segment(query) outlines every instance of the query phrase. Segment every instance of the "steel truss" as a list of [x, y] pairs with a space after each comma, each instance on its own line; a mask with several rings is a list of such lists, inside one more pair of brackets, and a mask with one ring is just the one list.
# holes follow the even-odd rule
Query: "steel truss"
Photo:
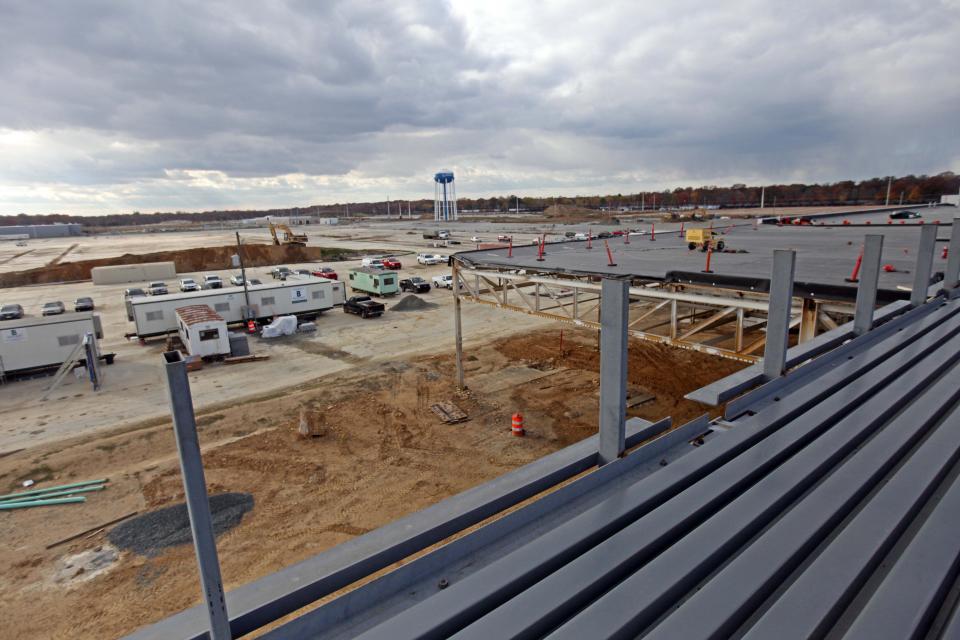
[[[750, 363], [758, 361], [765, 345], [768, 303], [766, 294], [697, 286], [656, 282], [633, 283], [629, 289], [630, 302], [629, 333], [636, 338]], [[552, 273], [532, 273], [528, 270], [509, 270], [470, 267], [454, 259], [453, 270], [458, 296], [469, 301], [590, 328], [600, 329], [601, 284], [588, 276], [581, 277]], [[803, 343], [813, 339], [819, 332], [836, 328], [853, 315], [853, 305], [805, 298], [795, 298], [791, 307], [790, 328], [798, 328], [798, 342]]]

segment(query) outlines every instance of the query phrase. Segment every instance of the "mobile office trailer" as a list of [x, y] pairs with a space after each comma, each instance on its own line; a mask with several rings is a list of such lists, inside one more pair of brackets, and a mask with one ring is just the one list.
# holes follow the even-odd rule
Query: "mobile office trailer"
[[348, 271], [348, 280], [353, 291], [360, 291], [374, 295], [383, 296], [389, 296], [399, 293], [398, 274], [392, 271], [386, 271], [379, 269], [367, 267], [362, 267]]
[[[130, 300], [135, 331], [132, 335], [141, 338], [163, 335], [178, 330], [176, 308], [199, 304], [208, 305], [229, 324], [244, 323], [248, 318], [243, 311], [246, 304], [243, 287], [226, 287], [220, 289], [134, 298]], [[252, 318], [259, 321], [267, 320], [279, 315], [295, 315], [306, 318], [312, 318], [337, 305], [342, 305], [345, 300], [344, 283], [314, 276], [247, 287]]]
[[218, 358], [230, 354], [230, 342], [226, 322], [223, 318], [207, 305], [190, 305], [176, 308], [179, 336], [188, 354], [198, 356], [202, 358]]
[[[0, 378], [13, 373], [25, 373], [59, 367], [72, 355], [87, 333], [92, 333], [98, 340], [103, 338], [100, 316], [90, 312], [81, 312], [41, 317], [26, 317], [15, 320], [0, 321]], [[103, 358], [112, 363], [114, 354], [105, 354]]]

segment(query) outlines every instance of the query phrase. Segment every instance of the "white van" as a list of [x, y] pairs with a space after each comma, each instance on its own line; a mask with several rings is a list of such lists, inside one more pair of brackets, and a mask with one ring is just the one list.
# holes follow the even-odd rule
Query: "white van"
[[362, 266], [367, 267], [385, 269], [382, 258], [362, 258]]

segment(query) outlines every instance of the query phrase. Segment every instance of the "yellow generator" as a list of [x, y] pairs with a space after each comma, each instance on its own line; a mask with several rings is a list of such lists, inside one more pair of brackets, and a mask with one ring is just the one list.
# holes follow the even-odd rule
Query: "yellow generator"
[[718, 234], [711, 229], [701, 228], [693, 228], [686, 231], [686, 238], [689, 250], [699, 249], [705, 253], [711, 246], [716, 251], [723, 251], [725, 246], [724, 240], [714, 239]]

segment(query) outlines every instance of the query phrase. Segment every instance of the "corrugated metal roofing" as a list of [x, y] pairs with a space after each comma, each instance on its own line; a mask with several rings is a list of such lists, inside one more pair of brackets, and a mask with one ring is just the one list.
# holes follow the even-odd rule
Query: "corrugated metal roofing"
[[176, 313], [183, 323], [187, 325], [191, 325], [203, 322], [224, 322], [224, 319], [210, 307], [207, 305], [190, 305], [176, 308]]
[[[644, 445], [616, 461], [557, 487], [562, 477], [553, 472], [552, 490], [268, 632], [263, 638], [350, 638], [402, 640], [408, 638], [682, 638], [960, 638], [960, 534], [960, 384], [960, 300], [940, 298], [886, 320], [883, 326], [845, 344], [738, 399], [736, 414], [708, 425], [706, 420], [681, 427], [683, 439], [666, 446]], [[302, 564], [246, 586], [226, 597], [236, 632], [247, 632], [305, 605], [307, 582], [314, 601], [396, 562], [385, 555], [392, 539], [410, 555], [436, 541], [415, 533], [426, 519], [450, 536], [476, 522], [462, 517], [462, 505], [490, 484], [361, 537]], [[139, 637], [201, 637], [202, 610], [194, 609], [144, 631]], [[495, 499], [501, 510], [514, 503]]]

